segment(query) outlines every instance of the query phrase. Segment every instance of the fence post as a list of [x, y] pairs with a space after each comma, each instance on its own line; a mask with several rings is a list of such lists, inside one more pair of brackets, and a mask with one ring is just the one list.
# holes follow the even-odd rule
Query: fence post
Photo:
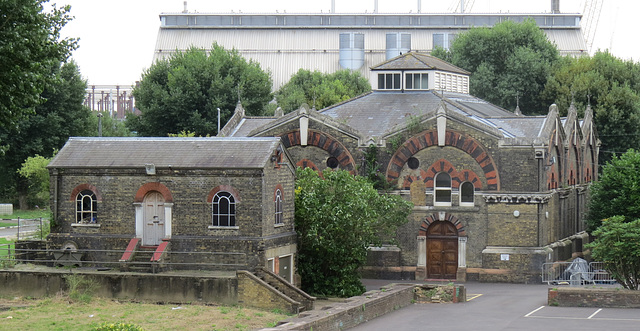
[[41, 232], [40, 240], [44, 239], [43, 238], [43, 228], [42, 217], [40, 217], [40, 234]]
[[18, 224], [17, 233], [17, 237], [16, 241], [19, 241], [20, 237], [20, 217], [18, 217]]

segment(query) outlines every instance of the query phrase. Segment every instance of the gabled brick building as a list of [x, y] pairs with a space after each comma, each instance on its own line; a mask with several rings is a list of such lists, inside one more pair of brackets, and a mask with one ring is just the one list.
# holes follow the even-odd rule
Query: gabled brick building
[[49, 165], [54, 223], [48, 239], [52, 250], [67, 248], [83, 252], [83, 260], [99, 264], [116, 262], [130, 258], [122, 253], [125, 249], [136, 251], [148, 246], [157, 254], [151, 258], [174, 263], [173, 268], [220, 270], [251, 270], [262, 267], [273, 270], [291, 283], [295, 268], [296, 238], [293, 221], [294, 207], [294, 169], [288, 153], [279, 138], [261, 138], [71, 138]]
[[552, 104], [546, 116], [523, 116], [519, 109], [511, 112], [468, 94], [469, 73], [429, 55], [408, 52], [371, 68], [373, 91], [336, 105], [317, 111], [304, 106], [297, 111], [282, 116], [268, 117], [246, 117], [240, 105], [220, 135], [234, 137], [279, 136], [296, 166], [311, 167], [320, 171], [338, 168], [361, 174], [371, 170], [364, 161], [368, 153], [375, 153], [378, 169], [396, 193], [413, 202], [415, 206], [407, 224], [397, 230], [398, 245], [371, 248], [367, 276], [405, 278], [470, 279], [523, 282], [540, 281], [539, 271], [542, 263], [570, 257], [572, 251], [582, 251], [582, 240], [586, 238], [582, 217], [586, 204], [588, 185], [597, 176], [598, 142], [591, 109], [587, 108], [583, 119], [579, 119], [575, 107], [569, 108], [567, 117], [560, 117], [556, 106]]

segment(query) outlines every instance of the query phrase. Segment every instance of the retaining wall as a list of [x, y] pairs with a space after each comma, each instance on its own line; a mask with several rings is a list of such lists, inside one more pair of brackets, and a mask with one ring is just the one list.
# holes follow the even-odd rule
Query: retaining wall
[[617, 288], [550, 288], [548, 291], [548, 303], [550, 306], [573, 307], [619, 308], [640, 308], [640, 291], [635, 291]]

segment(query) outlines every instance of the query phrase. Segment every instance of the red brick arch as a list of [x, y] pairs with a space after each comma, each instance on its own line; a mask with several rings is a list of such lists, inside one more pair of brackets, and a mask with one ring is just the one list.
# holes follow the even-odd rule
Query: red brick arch
[[[479, 165], [482, 169], [487, 182], [487, 190], [500, 190], [500, 183], [497, 168], [491, 156], [483, 145], [478, 141], [469, 135], [453, 131], [447, 130], [445, 136], [445, 145], [459, 149], [471, 156]], [[421, 150], [438, 145], [437, 130], [429, 130], [412, 137], [399, 147], [392, 157], [386, 172], [386, 177], [388, 181], [393, 181], [398, 179], [405, 164], [409, 158]]]
[[[207, 203], [211, 203], [214, 197], [217, 193], [221, 191], [225, 191], [231, 193], [233, 196], [236, 202], [241, 202], [241, 198], [239, 192], [233, 187], [229, 185], [219, 185], [211, 190], [208, 195], [207, 198]], [[275, 190], [274, 193], [275, 195]]]
[[93, 185], [91, 185], [86, 183], [76, 186], [72, 191], [69, 201], [75, 201], [79, 193], [85, 190], [89, 190], [93, 192], [96, 196], [96, 201], [102, 201], [102, 196], [100, 191]]
[[299, 161], [296, 164], [297, 167], [306, 168], [311, 168], [312, 170], [319, 171], [318, 167], [311, 161], [307, 159], [303, 159]]
[[[336, 157], [340, 165], [340, 168], [349, 171], [354, 174], [356, 173], [356, 164], [349, 150], [340, 142], [328, 134], [320, 131], [310, 129], [308, 132], [307, 142], [309, 146], [314, 146], [323, 149], [331, 156]], [[294, 130], [282, 135], [281, 138], [284, 146], [288, 148], [294, 146], [301, 145], [300, 130]]]
[[447, 213], [442, 213], [444, 218], [440, 219], [440, 213], [435, 213], [428, 216], [423, 220], [419, 229], [419, 236], [426, 236], [428, 228], [430, 224], [436, 221], [447, 221], [453, 224], [456, 228], [458, 232], [458, 236], [463, 237], [467, 237], [465, 228], [458, 218], [451, 214]]
[[172, 203], [173, 201], [172, 195], [170, 191], [164, 184], [157, 182], [151, 182], [145, 184], [140, 187], [136, 194], [134, 198], [134, 202], [143, 202], [145, 195], [150, 192], [155, 191], [159, 192], [167, 203]]

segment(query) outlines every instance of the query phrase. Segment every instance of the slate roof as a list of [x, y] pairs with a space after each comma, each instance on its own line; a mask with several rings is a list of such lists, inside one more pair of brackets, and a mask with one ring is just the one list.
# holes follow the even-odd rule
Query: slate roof
[[470, 72], [446, 62], [438, 58], [423, 53], [407, 52], [409, 53], [402, 54], [372, 67], [371, 70], [441, 70], [466, 75], [470, 75]]
[[142, 167], [146, 164], [153, 164], [157, 167], [188, 168], [193, 169], [238, 168], [252, 169], [265, 167], [271, 155], [280, 143], [280, 138], [276, 137], [244, 138], [165, 138], [161, 137], [151, 138], [122, 138], [72, 137], [63, 147], [47, 168], [135, 168]]
[[273, 121], [278, 118], [272, 117], [244, 117], [240, 122], [233, 132], [229, 133], [229, 137], [244, 137], [248, 136], [251, 131], [257, 128], [267, 124]]

